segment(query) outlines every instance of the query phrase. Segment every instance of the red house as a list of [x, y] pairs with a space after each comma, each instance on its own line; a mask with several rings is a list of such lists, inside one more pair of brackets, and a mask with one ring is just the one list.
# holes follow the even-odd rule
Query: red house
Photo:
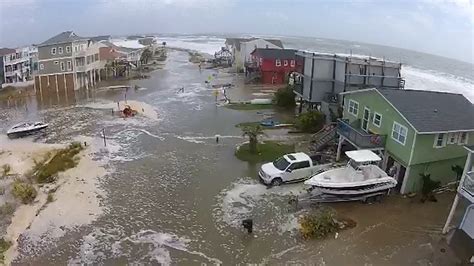
[[289, 49], [258, 48], [256, 48], [251, 54], [254, 61], [256, 65], [256, 70], [260, 72], [261, 82], [265, 84], [284, 84], [286, 81], [290, 73], [295, 71], [302, 66], [303, 62], [297, 62], [297, 58], [295, 54], [297, 50]]

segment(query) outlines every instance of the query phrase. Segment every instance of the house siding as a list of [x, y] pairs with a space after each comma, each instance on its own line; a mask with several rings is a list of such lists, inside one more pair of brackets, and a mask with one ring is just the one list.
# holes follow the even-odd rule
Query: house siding
[[410, 170], [409, 175], [406, 181], [405, 193], [417, 191], [422, 190], [423, 182], [420, 174], [426, 173], [430, 174], [430, 179], [441, 182], [441, 184], [445, 184], [454, 181], [456, 178], [456, 174], [450, 169], [454, 165], [459, 165], [463, 167], [466, 160], [466, 156], [451, 159], [434, 161], [427, 163], [415, 164], [410, 166]]
[[[352, 123], [358, 119], [362, 121], [364, 109], [366, 107], [370, 109], [370, 117], [368, 131], [375, 134], [387, 135], [385, 149], [396, 158], [405, 166], [408, 166], [411, 151], [414, 139], [415, 133], [413, 129], [405, 120], [384, 98], [374, 91], [369, 91], [363, 93], [351, 94], [345, 95], [344, 102], [344, 110], [343, 117], [348, 119]], [[392, 139], [391, 135], [394, 120], [407, 128], [407, 138], [404, 145]], [[357, 101], [359, 104], [358, 113], [357, 117], [348, 112], [348, 105], [350, 99]], [[382, 119], [380, 128], [374, 125], [373, 121], [374, 111], [382, 115]]]
[[[466, 158], [467, 153], [463, 146], [458, 144], [446, 144], [446, 146], [441, 148], [433, 148], [434, 144], [437, 134], [418, 134], [412, 160], [412, 164], [418, 164], [436, 161], [449, 159], [462, 157]], [[474, 145], [474, 133], [470, 132], [468, 135], [468, 145]]]
[[[71, 42], [67, 43], [50, 45], [49, 45], [38, 47], [38, 59], [41, 60], [58, 58], [65, 57], [71, 57], [72, 55], [72, 51], [73, 47]], [[52, 48], [56, 48], [56, 53], [55, 55], [51, 54], [51, 50]], [[60, 54], [59, 55], [58, 49], [60, 47], [62, 47], [64, 53]], [[68, 45], [70, 49], [69, 53], [66, 52], [66, 48]]]

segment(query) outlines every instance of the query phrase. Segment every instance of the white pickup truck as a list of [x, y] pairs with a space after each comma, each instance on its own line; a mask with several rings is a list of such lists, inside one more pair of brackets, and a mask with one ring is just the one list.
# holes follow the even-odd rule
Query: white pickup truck
[[259, 177], [265, 184], [275, 186], [281, 185], [282, 183], [303, 181], [318, 173], [328, 170], [332, 165], [331, 163], [323, 164], [318, 164], [315, 159], [316, 156], [311, 157], [303, 152], [287, 154], [270, 163], [263, 164], [259, 172]]

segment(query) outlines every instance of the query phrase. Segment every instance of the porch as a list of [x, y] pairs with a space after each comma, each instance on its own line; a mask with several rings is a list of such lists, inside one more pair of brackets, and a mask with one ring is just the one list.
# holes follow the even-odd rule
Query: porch
[[337, 159], [339, 161], [342, 145], [345, 140], [358, 149], [383, 150], [385, 146], [386, 136], [384, 135], [373, 134], [367, 133], [361, 130], [357, 125], [360, 121], [358, 120], [354, 123], [352, 125], [348, 122], [338, 118], [336, 129], [337, 134], [340, 136], [339, 139], [337, 154]]

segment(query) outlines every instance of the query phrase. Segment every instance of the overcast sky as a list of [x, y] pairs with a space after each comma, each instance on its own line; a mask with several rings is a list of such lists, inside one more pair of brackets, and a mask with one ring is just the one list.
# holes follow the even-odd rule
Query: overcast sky
[[433, 0], [429, 1], [405, 0], [367, 0], [363, 1], [319, 0], [0, 0], [0, 47], [10, 47], [41, 42], [62, 31], [73, 30], [79, 35], [87, 36], [105, 34], [160, 33], [205, 33], [209, 32], [269, 34], [307, 36], [349, 40], [393, 46], [431, 53], [459, 59], [474, 62], [474, 11], [473, 0]]

